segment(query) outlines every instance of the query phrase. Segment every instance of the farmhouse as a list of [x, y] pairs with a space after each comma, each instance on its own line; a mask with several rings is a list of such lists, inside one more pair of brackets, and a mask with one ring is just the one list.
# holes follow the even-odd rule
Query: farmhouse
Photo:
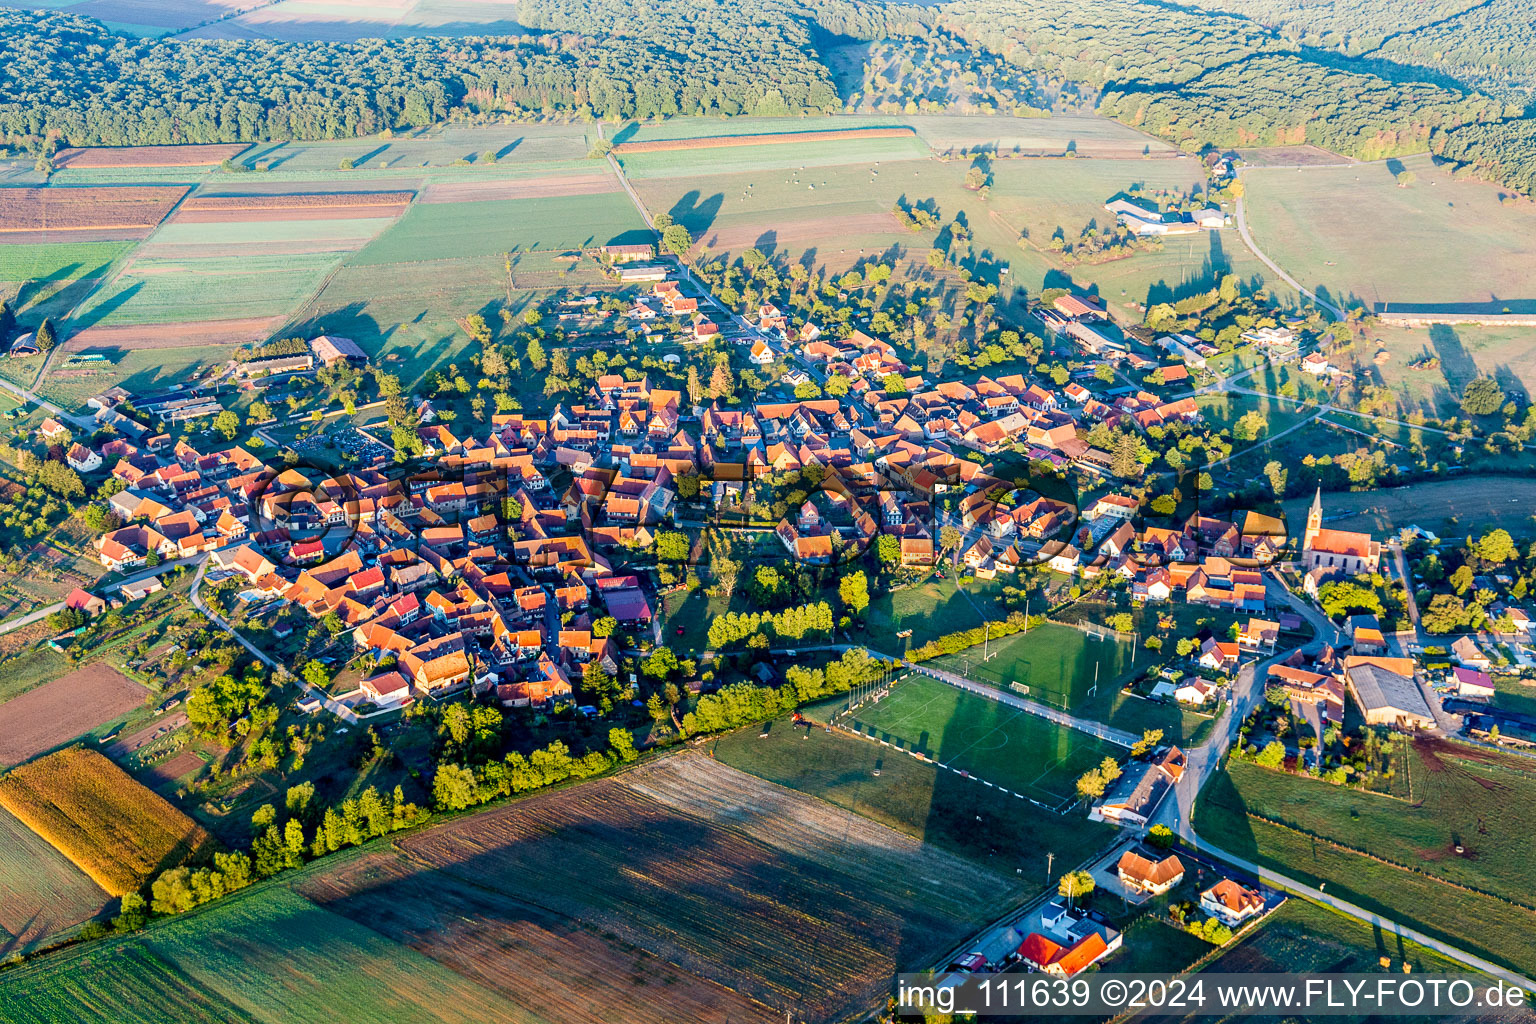
[[1469, 668], [1457, 667], [1453, 669], [1453, 676], [1457, 684], [1458, 695], [1464, 698], [1483, 700], [1491, 700], [1496, 692], [1492, 679], [1484, 672]]
[[101, 468], [102, 464], [101, 456], [94, 451], [77, 442], [72, 444], [66, 455], [66, 462], [72, 468], [81, 473], [89, 473]]

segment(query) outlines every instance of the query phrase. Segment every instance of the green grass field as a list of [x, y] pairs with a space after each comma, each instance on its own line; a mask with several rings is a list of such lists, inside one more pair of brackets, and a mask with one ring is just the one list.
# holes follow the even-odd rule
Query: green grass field
[[1027, 878], [1045, 880], [1047, 850], [1056, 852], [1057, 863], [1079, 863], [1109, 839], [1113, 831], [1078, 814], [1060, 815], [879, 744], [820, 729], [794, 729], [787, 718], [771, 722], [765, 739], [753, 728], [720, 737], [711, 748], [718, 759], [743, 771], [846, 808], [896, 830], [950, 850], [1005, 873], [1017, 868]]
[[[983, 661], [983, 649], [979, 647], [954, 655], [947, 655], [934, 660], [932, 665], [1013, 692], [1020, 692], [1014, 684], [1028, 688], [1023, 696], [1071, 711], [1093, 696], [1118, 690], [1118, 680], [1132, 668], [1132, 645], [1112, 638], [1101, 638], [1074, 628], [1048, 623], [989, 643], [990, 659]], [[1090, 696], [1097, 672], [1097, 691]]]
[[[1459, 399], [1468, 381], [1479, 375], [1495, 376], [1508, 392], [1523, 389], [1527, 395], [1536, 394], [1536, 328], [1435, 325], [1427, 328], [1379, 327], [1355, 349], [1357, 361], [1371, 363], [1379, 347], [1391, 355], [1387, 361], [1372, 367], [1381, 384], [1397, 393], [1404, 412], [1419, 411], [1432, 416], [1460, 415]], [[1410, 364], [1427, 356], [1441, 360], [1437, 368], [1412, 368]]]
[[[980, 626], [983, 621], [973, 605], [959, 589], [951, 576], [942, 581], [932, 580], [873, 598], [863, 616], [878, 646], [889, 644], [886, 653], [898, 653], [920, 646], [945, 634]], [[910, 638], [899, 638], [894, 634], [907, 629], [913, 630]]]
[[1394, 176], [1398, 161], [1335, 168], [1293, 169], [1256, 169], [1245, 173], [1247, 218], [1257, 245], [1304, 285], [1350, 305], [1386, 303], [1400, 311], [1414, 304], [1446, 304], [1496, 312], [1507, 302], [1524, 303], [1524, 312], [1536, 311], [1529, 283], [1536, 278], [1536, 253], [1528, 244], [1536, 229], [1536, 209], [1529, 202], [1511, 206], [1499, 203], [1500, 189], [1483, 183], [1453, 182], [1448, 168], [1436, 168], [1428, 156], [1404, 158], [1400, 165], [1418, 177], [1409, 188], [1398, 188]]
[[0, 894], [0, 960], [32, 950], [95, 915], [107, 903], [109, 896], [71, 861], [8, 812], [0, 808]]
[[648, 240], [652, 237], [627, 196], [620, 192], [583, 196], [414, 205], [400, 221], [349, 261], [353, 266], [491, 256], [528, 249], [573, 248], [607, 244], [611, 242]]
[[[1495, 526], [1506, 528], [1517, 536], [1532, 532], [1532, 510], [1536, 505], [1536, 481], [1522, 477], [1490, 475], [1470, 475], [1449, 480], [1432, 480], [1396, 488], [1362, 492], [1337, 492], [1323, 495], [1325, 526], [1385, 536], [1414, 523], [1444, 538], [1480, 533]], [[1283, 506], [1288, 522], [1304, 522], [1311, 497], [1300, 497], [1286, 501]]]
[[148, 390], [184, 379], [192, 369], [228, 360], [231, 350], [229, 346], [194, 346], [185, 348], [136, 350], [114, 353], [115, 362], [96, 373], [80, 376], [62, 377], [52, 370], [37, 391], [40, 396], [70, 408], [82, 406], [87, 398], [114, 384], [121, 384], [129, 389]]
[[133, 248], [134, 242], [83, 242], [73, 243], [0, 244], [0, 295], [16, 298], [13, 304], [31, 322], [46, 316], [56, 316], [84, 297], [92, 282], [106, 274], [111, 263]]
[[36, 687], [61, 677], [70, 671], [70, 663], [64, 656], [50, 649], [44, 647], [31, 650], [6, 663], [0, 670], [0, 704]]
[[51, 1024], [66, 1021], [109, 1021], [113, 1024], [160, 1024], [167, 1021], [248, 1022], [267, 1024], [335, 1020], [338, 1006], [346, 1006], [345, 1019], [362, 1024], [421, 1022], [537, 1021], [475, 983], [361, 925], [320, 908], [278, 884], [233, 897], [200, 912], [165, 921], [127, 940], [92, 945], [9, 973], [0, 978], [0, 1002], [16, 1024]]
[[[1330, 891], [1525, 972], [1536, 968], [1536, 912], [1505, 900], [1531, 904], [1528, 823], [1536, 802], [1536, 786], [1524, 761], [1514, 755], [1491, 755], [1499, 763], [1483, 763], [1454, 756], [1455, 745], [1438, 744], [1438, 757], [1415, 752], [1407, 759], [1412, 799], [1400, 800], [1234, 763], [1207, 784], [1197, 805], [1195, 824], [1200, 835], [1220, 848], [1306, 880], [1327, 881]], [[1291, 830], [1298, 829], [1412, 868], [1393, 867]], [[1250, 811], [1292, 827], [1285, 828], [1247, 816]], [[1446, 885], [1440, 879], [1480, 891], [1476, 893]]]
[[93, 294], [74, 320], [76, 327], [201, 321], [282, 315], [295, 309], [317, 289], [338, 259], [332, 253], [292, 255], [249, 255], [186, 260], [151, 258], [136, 259], [120, 275]]
[[[851, 716], [839, 720], [846, 727], [905, 749], [919, 752], [956, 771], [964, 771], [1006, 789], [1055, 807], [1075, 800], [1075, 780], [1107, 756], [1119, 756], [1120, 748], [1013, 708], [964, 691], [934, 679], [913, 674], [895, 684], [887, 697], [854, 710]], [[819, 710], [824, 714], [837, 712], [835, 701]]]
[[[692, 178], [705, 169], [714, 174], [758, 173], [787, 168], [804, 169], [808, 175], [822, 175], [822, 170], [847, 165], [855, 165], [925, 159], [930, 155], [930, 148], [920, 138], [909, 136], [842, 139], [628, 153], [618, 155], [626, 174], [636, 180], [658, 178]], [[793, 132], [814, 130], [793, 122], [779, 127], [778, 131]], [[741, 134], [728, 129], [717, 134]]]
[[145, 245], [146, 249], [162, 250], [173, 247], [221, 247], [238, 251], [243, 247], [259, 252], [262, 247], [276, 248], [288, 246], [307, 252], [319, 245], [334, 251], [345, 251], [358, 248], [391, 225], [394, 217], [306, 219], [279, 221], [242, 221], [195, 223], [169, 223], [161, 226]]

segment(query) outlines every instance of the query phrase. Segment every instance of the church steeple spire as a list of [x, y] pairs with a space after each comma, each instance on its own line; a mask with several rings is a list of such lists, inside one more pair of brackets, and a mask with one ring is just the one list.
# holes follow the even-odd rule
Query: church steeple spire
[[1302, 550], [1305, 551], [1311, 548], [1313, 540], [1321, 528], [1322, 517], [1321, 490], [1319, 485], [1312, 504], [1309, 510], [1303, 539]]

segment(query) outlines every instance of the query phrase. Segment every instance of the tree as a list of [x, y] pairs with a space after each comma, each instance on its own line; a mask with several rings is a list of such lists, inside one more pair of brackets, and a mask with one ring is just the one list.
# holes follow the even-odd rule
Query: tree
[[688, 536], [684, 533], [679, 531], [659, 531], [655, 539], [655, 548], [658, 559], [662, 561], [673, 562], [684, 562], [688, 560], [690, 554], [691, 546]]
[[866, 575], [861, 569], [843, 576], [839, 582], [839, 594], [845, 608], [851, 615], [859, 615], [868, 605], [870, 600]]
[[1115, 377], [1113, 368], [1107, 363], [1101, 362], [1094, 368], [1094, 375], [1096, 379], [1102, 382], [1109, 383], [1114, 381]]
[[1279, 740], [1271, 740], [1255, 757], [1255, 763], [1263, 767], [1273, 769], [1279, 769], [1285, 761], [1285, 747]]
[[1087, 800], [1095, 800], [1102, 797], [1107, 787], [1107, 782], [1098, 770], [1094, 769], [1085, 773], [1077, 779], [1076, 790], [1080, 798]]
[[662, 244], [664, 249], [679, 259], [685, 258], [693, 246], [693, 240], [687, 229], [681, 225], [673, 223], [666, 227], [662, 232]]
[[1395, 179], [1399, 188], [1407, 188], [1417, 181], [1416, 173], [1410, 170], [1401, 170], [1395, 175]]
[[1260, 439], [1267, 433], [1268, 427], [1267, 421], [1263, 415], [1256, 411], [1250, 411], [1239, 418], [1233, 425], [1232, 436], [1238, 441], [1255, 441]]
[[56, 330], [50, 318], [44, 318], [35, 333], [35, 343], [40, 351], [45, 354], [53, 349], [57, 343]]
[[622, 762], [628, 763], [637, 759], [638, 755], [632, 734], [627, 730], [620, 728], [612, 728], [608, 735], [609, 745]]
[[1148, 832], [1148, 842], [1157, 849], [1166, 850], [1171, 849], [1175, 840], [1175, 835], [1168, 826], [1159, 824], [1152, 827]]
[[548, 362], [545, 351], [538, 338], [534, 337], [528, 340], [525, 354], [533, 370], [541, 372], [546, 369]]
[[904, 378], [899, 373], [892, 373], [885, 376], [881, 381], [882, 390], [890, 397], [904, 396], [909, 392]]
[[213, 421], [212, 428], [227, 440], [232, 440], [235, 436], [239, 429], [239, 419], [236, 413], [226, 409], [218, 414]]
[[445, 764], [439, 766], [433, 780], [433, 804], [441, 810], [456, 811], [465, 809], [479, 802], [478, 789], [474, 775], [470, 769], [454, 764]]
[[1461, 400], [1461, 408], [1467, 416], [1486, 416], [1497, 412], [1505, 403], [1505, 394], [1493, 378], [1480, 376], [1469, 381], [1464, 388]]
[[893, 567], [899, 564], [901, 559], [901, 546], [898, 538], [890, 534], [883, 533], [878, 536], [876, 543], [876, 555], [882, 566]]
[[1264, 473], [1276, 498], [1283, 498], [1285, 494], [1288, 475], [1288, 470], [1282, 463], [1276, 460], [1267, 462], [1264, 468]]
[[1155, 749], [1160, 743], [1165, 733], [1160, 729], [1145, 729], [1140, 740], [1133, 744], [1130, 753], [1133, 758], [1141, 756]]
[[303, 679], [316, 689], [325, 690], [331, 685], [331, 674], [324, 664], [316, 660], [309, 660], [302, 670]]
[[1475, 552], [1478, 558], [1495, 565], [1500, 565], [1509, 560], [1515, 551], [1515, 545], [1509, 533], [1503, 529], [1494, 529], [1483, 536], [1475, 545]]
[[1077, 870], [1064, 873], [1058, 884], [1058, 893], [1069, 901], [1069, 905], [1074, 904], [1076, 900], [1088, 895], [1094, 891], [1096, 884], [1091, 874], [1083, 870]]

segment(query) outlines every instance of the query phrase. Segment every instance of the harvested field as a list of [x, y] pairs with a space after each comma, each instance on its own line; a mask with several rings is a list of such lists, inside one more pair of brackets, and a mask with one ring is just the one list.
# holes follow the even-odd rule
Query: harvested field
[[825, 131], [756, 134], [626, 142], [613, 146], [613, 152], [617, 155], [648, 152], [800, 143], [871, 138], [899, 138], [916, 137], [916, 133], [909, 127], [891, 127], [887, 128], [862, 128]]
[[0, 766], [14, 765], [59, 746], [142, 705], [147, 690], [108, 665], [98, 663], [85, 666], [0, 705]]
[[0, 783], [0, 804], [71, 860], [113, 896], [138, 888], [160, 870], [210, 853], [215, 840], [196, 823], [96, 751], [73, 746], [12, 771]]
[[67, 858], [12, 815], [0, 809], [0, 917], [0, 959], [28, 950], [95, 915], [107, 901], [107, 894]]
[[[705, 234], [700, 240], [709, 247], [735, 252], [758, 244], [765, 238], [771, 238], [775, 245], [797, 250], [828, 242], [828, 222], [824, 219], [812, 219], [765, 222], [751, 225], [733, 224]], [[870, 235], [890, 235], [903, 242], [909, 241], [911, 236], [891, 212], [868, 212], [837, 218], [836, 229], [844, 237], [860, 237]]]
[[158, 788], [173, 783], [179, 778], [203, 767], [205, 763], [196, 753], [190, 750], [184, 750], [154, 766], [145, 775], [145, 783]]
[[159, 223], [189, 189], [183, 186], [120, 186], [116, 187], [71, 187], [15, 188], [0, 190], [0, 233], [7, 234], [46, 231], [122, 230], [136, 228], [149, 229]]
[[446, 203], [537, 198], [550, 198], [615, 192], [621, 189], [617, 179], [605, 170], [588, 174], [563, 175], [516, 180], [447, 182], [428, 185], [420, 197], [422, 203]]
[[[331, 910], [363, 922], [490, 986], [512, 994], [530, 1011], [553, 1021], [651, 1021], [659, 1019], [720, 1019], [700, 1012], [712, 1002], [735, 1006], [731, 1019], [775, 1020], [789, 1009], [800, 1019], [835, 1021], [866, 1013], [883, 1000], [893, 970], [923, 965], [997, 913], [999, 894], [1015, 892], [1013, 881], [828, 804], [777, 787], [696, 754], [682, 753], [604, 780], [523, 801], [403, 839], [403, 856], [383, 854], [303, 883], [305, 893]], [[622, 955], [631, 974], [659, 961], [672, 963], [667, 987], [637, 1001], [635, 985], [614, 986], [606, 970], [583, 971], [573, 991], [572, 961], [610, 961]]]
[[229, 320], [201, 321], [165, 324], [90, 327], [73, 335], [61, 346], [64, 352], [76, 352], [94, 349], [139, 350], [156, 349], [172, 349], [224, 345], [233, 347], [267, 339], [282, 326], [286, 317], [276, 316]]
[[196, 196], [189, 199], [177, 210], [173, 223], [219, 223], [249, 221], [309, 220], [393, 217], [404, 211], [415, 193], [407, 191], [330, 193], [305, 193], [285, 195], [215, 196]]
[[[62, 149], [54, 158], [55, 168], [158, 167], [188, 167], [217, 165], [226, 159], [231, 159], [250, 147], [247, 143], [223, 144], [72, 148]], [[154, 7], [161, 8], [167, 6], [163, 0], [150, 0]], [[76, 7], [75, 13], [85, 14], [85, 7]], [[132, 19], [117, 17], [111, 20], [123, 21]], [[110, 0], [114, 4], [120, 4], [124, 0]], [[85, 16], [103, 17], [107, 15], [90, 15]]]
[[[1430, 480], [1400, 487], [1361, 492], [1332, 493], [1324, 497], [1325, 527], [1388, 535], [1414, 523], [1443, 537], [1478, 533], [1500, 526], [1518, 536], [1530, 530], [1532, 509], [1536, 507], [1536, 481], [1514, 476], [1481, 475], [1445, 480]], [[1311, 499], [1298, 498], [1284, 503], [1283, 508], [1288, 522], [1304, 522]]]

